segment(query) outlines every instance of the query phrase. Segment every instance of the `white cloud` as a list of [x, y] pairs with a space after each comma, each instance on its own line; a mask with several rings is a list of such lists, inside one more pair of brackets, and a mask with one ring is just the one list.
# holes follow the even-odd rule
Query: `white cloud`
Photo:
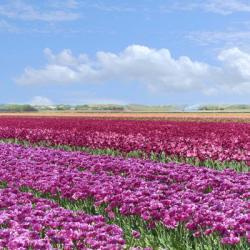
[[0, 31], [6, 31], [12, 33], [19, 33], [20, 31], [20, 29], [19, 29], [13, 25], [8, 22], [4, 20], [0, 20]]
[[78, 19], [80, 16], [78, 13], [67, 10], [71, 8], [66, 8], [66, 6], [58, 8], [47, 8], [51, 6], [46, 5], [48, 6], [39, 7], [28, 4], [21, 0], [17, 0], [15, 1], [2, 1], [5, 2], [0, 4], [0, 16], [2, 16], [13, 19], [17, 19], [29, 21], [44, 21], [48, 22], [63, 21], [69, 21]]
[[131, 82], [143, 84], [151, 91], [160, 92], [199, 92], [206, 95], [214, 95], [222, 91], [237, 93], [243, 93], [250, 92], [250, 54], [243, 52], [238, 48], [234, 48], [221, 51], [218, 58], [222, 65], [217, 67], [201, 62], [193, 61], [189, 57], [183, 56], [176, 59], [172, 57], [168, 49], [161, 49], [158, 50], [138, 45], [133, 45], [128, 47], [123, 51], [117, 54], [108, 52], [97, 52], [95, 60], [90, 60], [87, 55], [81, 53], [78, 57], [74, 56], [70, 50], [64, 50], [60, 53], [56, 55], [48, 48], [44, 52], [48, 59], [48, 64], [39, 69], [30, 68], [26, 68], [23, 74], [15, 80], [20, 84], [71, 84], [75, 83], [90, 84], [110, 81], [125, 82]]
[[48, 106], [53, 105], [53, 102], [49, 99], [46, 97], [38, 96], [34, 96], [36, 97], [33, 97], [30, 103], [32, 105], [41, 106], [45, 105], [43, 106]]
[[237, 47], [225, 50], [224, 50], [218, 55], [218, 59], [223, 63], [223, 69], [224, 75], [222, 79], [221, 80], [221, 84], [225, 89], [225, 90], [229, 92], [242, 93], [250, 93], [250, 54], [242, 51], [238, 48]]
[[131, 7], [120, 5], [109, 5], [102, 3], [96, 3], [88, 6], [91, 7], [101, 11], [110, 12], [135, 12], [136, 10], [136, 8], [135, 7]]
[[48, 48], [44, 50], [49, 62], [46, 66], [40, 69], [26, 68], [25, 71], [16, 81], [22, 84], [43, 84], [56, 83], [60, 84], [65, 83], [95, 83], [113, 80], [129, 82], [140, 82], [144, 84], [152, 90], [157, 90], [162, 89], [170, 91], [186, 91], [196, 89], [204, 89], [205, 83], [210, 81], [204, 78], [204, 75], [208, 77], [211, 72], [216, 69], [204, 63], [192, 61], [190, 58], [184, 56], [177, 59], [173, 58], [167, 49], [156, 50], [144, 46], [136, 45], [128, 46], [123, 52], [117, 54], [108, 52], [97, 52], [95, 60], [90, 60], [87, 55], [82, 54], [77, 57], [73, 56], [71, 50], [64, 50], [57, 55], [53, 54]]
[[226, 66], [230, 69], [230, 71], [236, 72], [242, 76], [243, 78], [250, 79], [250, 54], [243, 52], [238, 48], [235, 48], [237, 47], [222, 51], [219, 55], [218, 58], [220, 61], [224, 62]]
[[245, 47], [250, 41], [250, 31], [245, 30], [243, 31], [201, 31], [191, 32], [186, 35], [187, 38], [198, 43], [198, 44], [203, 46], [223, 44], [225, 46], [243, 46]]
[[200, 10], [224, 15], [228, 15], [237, 12], [250, 12], [250, 2], [247, 0], [206, 0], [188, 1], [182, 0], [176, 2], [171, 6], [166, 6], [162, 8], [163, 11], [176, 10], [190, 11], [195, 10]]
[[231, 14], [235, 12], [250, 12], [250, 5], [249, 1], [231, 0], [211, 0], [209, 1], [208, 1], [203, 4], [203, 8], [207, 11], [217, 13], [226, 15]]
[[54, 0], [52, 1], [48, 1], [48, 5], [54, 8], [61, 8], [76, 9], [79, 5], [78, 1], [74, 0]]

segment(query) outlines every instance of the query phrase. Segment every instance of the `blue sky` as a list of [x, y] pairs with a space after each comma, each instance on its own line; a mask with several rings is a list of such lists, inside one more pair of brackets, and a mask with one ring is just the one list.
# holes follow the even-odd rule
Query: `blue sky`
[[46, 0], [42, 1], [22, 0], [0, 0], [0, 65], [1, 69], [0, 80], [0, 103], [20, 103], [47, 104], [118, 103], [123, 104], [134, 103], [155, 105], [170, 104], [243, 103], [250, 103], [250, 1], [238, 0], [198, 0], [194, 1], [180, 0], [127, 0], [122, 1], [106, 0]]

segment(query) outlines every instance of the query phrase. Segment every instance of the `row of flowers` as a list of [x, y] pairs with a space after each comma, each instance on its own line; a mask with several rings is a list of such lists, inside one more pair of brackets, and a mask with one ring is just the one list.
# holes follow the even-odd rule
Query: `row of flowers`
[[244, 123], [190, 122], [160, 121], [107, 120], [71, 118], [44, 118], [2, 117], [0, 120], [0, 139], [15, 139], [28, 141], [32, 143], [45, 142], [52, 145], [65, 145], [87, 147], [97, 149], [104, 149], [109, 148], [123, 152], [140, 151], [150, 154], [151, 152], [160, 153], [164, 152], [167, 155], [189, 158], [196, 158], [202, 161], [208, 160], [227, 161], [242, 161], [250, 165], [250, 123]]
[[9, 187], [14, 188], [26, 187], [72, 201], [79, 201], [91, 198], [97, 207], [106, 203], [106, 212], [110, 218], [116, 217], [117, 208], [122, 216], [138, 216], [147, 222], [149, 227], [153, 228], [157, 222], [161, 222], [167, 229], [176, 229], [181, 223], [197, 237], [201, 235], [220, 234], [222, 244], [238, 244], [242, 238], [250, 242], [250, 205], [249, 201], [250, 195], [250, 173], [237, 173], [231, 170], [218, 171], [202, 167], [198, 168], [185, 164], [180, 165], [172, 163], [165, 164], [133, 159], [126, 160], [104, 156], [91, 156], [86, 154], [41, 148], [29, 148], [8, 144], [0, 144], [0, 181], [7, 182]]
[[60, 207], [55, 203], [46, 199], [36, 198], [31, 193], [24, 193], [13, 187], [11, 188], [0, 189], [0, 249], [18, 250], [37, 249], [42, 250], [63, 249], [67, 250], [76, 249], [104, 249], [108, 250], [113, 249], [122, 249], [125, 244], [123, 237], [123, 233], [122, 229], [115, 225], [108, 225], [103, 216], [92, 216], [79, 211], [74, 212]]

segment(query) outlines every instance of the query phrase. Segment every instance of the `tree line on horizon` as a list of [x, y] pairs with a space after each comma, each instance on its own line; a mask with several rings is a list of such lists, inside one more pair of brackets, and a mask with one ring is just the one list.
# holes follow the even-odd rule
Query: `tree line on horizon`
[[59, 111], [94, 112], [94, 111], [99, 112], [103, 111], [118, 112], [169, 112], [194, 111], [240, 111], [244, 112], [250, 111], [250, 104], [244, 104], [222, 105], [211, 104], [207, 105], [201, 105], [193, 107], [192, 106], [184, 105], [149, 105], [131, 104], [127, 105], [109, 104], [94, 104], [72, 105], [67, 105], [63, 104], [55, 105], [42, 105], [20, 104], [0, 104], [0, 112], [28, 112], [51, 111]]

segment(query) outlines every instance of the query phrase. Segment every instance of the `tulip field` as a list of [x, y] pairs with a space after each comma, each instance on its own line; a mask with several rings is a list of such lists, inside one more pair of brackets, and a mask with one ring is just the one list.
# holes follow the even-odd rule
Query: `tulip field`
[[130, 120], [74, 117], [6, 117], [0, 117], [0, 250], [55, 249], [76, 250], [80, 249], [133, 250], [234, 250], [250, 250], [250, 122], [216, 121], [211, 122], [205, 121]]
[[5, 117], [0, 119], [0, 139], [17, 142], [27, 142], [33, 144], [38, 144], [44, 146], [62, 147], [72, 150], [84, 150], [90, 152], [108, 153], [114, 155], [128, 154], [128, 155], [167, 161], [187, 161], [194, 164], [203, 165], [216, 168], [231, 167], [238, 170], [247, 170], [250, 163], [250, 123], [228, 122], [200, 122], [156, 121], [118, 120], [67, 118], [43, 118]]

